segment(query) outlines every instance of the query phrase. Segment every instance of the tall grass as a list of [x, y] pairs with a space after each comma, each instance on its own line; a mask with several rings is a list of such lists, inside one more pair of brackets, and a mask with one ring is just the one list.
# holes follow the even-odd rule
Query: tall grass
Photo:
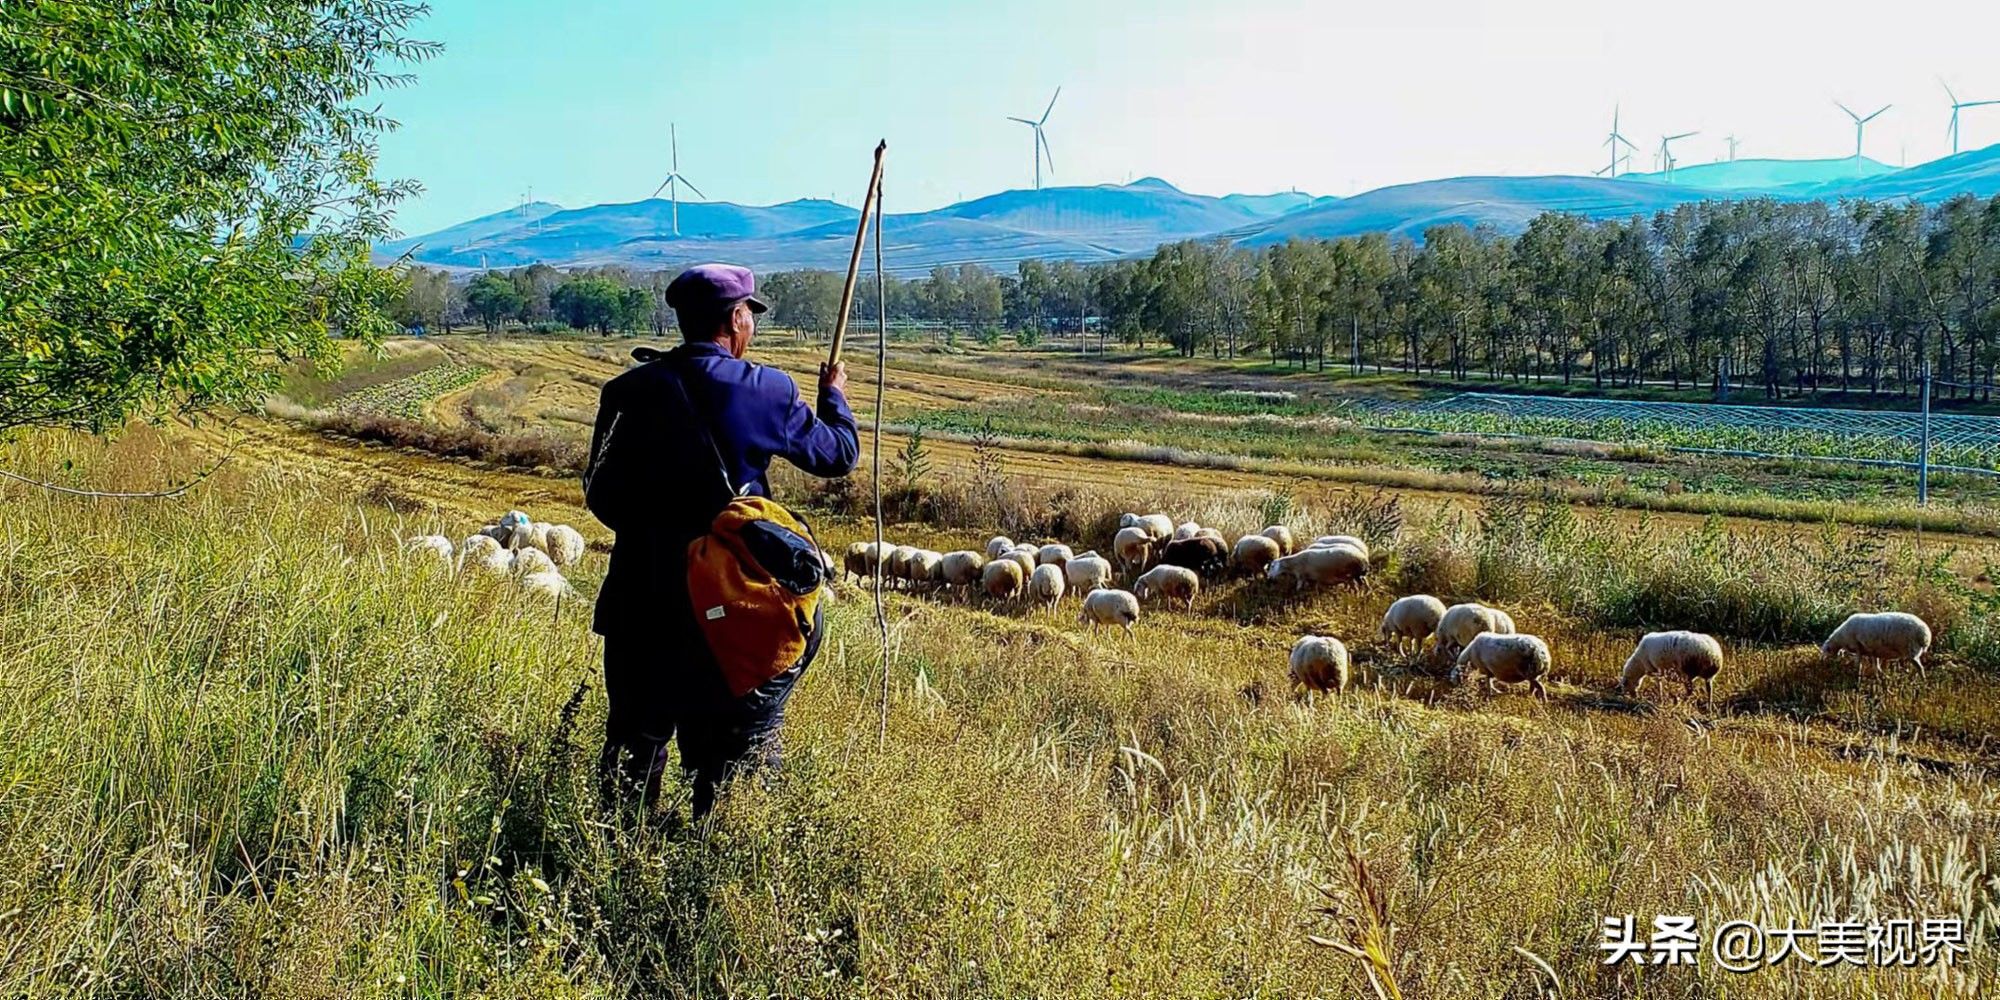
[[[11, 691], [0, 710], [0, 994], [11, 996], [1357, 996], [1387, 976], [1404, 997], [1499, 997], [1540, 993], [1550, 967], [1576, 996], [1970, 997], [1997, 975], [1993, 859], [2000, 799], [1981, 771], [1922, 772], [1868, 745], [1850, 759], [1752, 729], [1692, 725], [1684, 714], [1589, 713], [1510, 698], [1479, 707], [1424, 704], [1382, 686], [1308, 703], [1275, 696], [1287, 633], [1205, 616], [1151, 616], [1133, 643], [973, 607], [893, 596], [895, 690], [887, 744], [875, 741], [876, 670], [865, 601], [835, 604], [828, 647], [796, 696], [783, 776], [741, 784], [704, 828], [604, 814], [589, 775], [603, 708], [585, 610], [529, 600], [508, 586], [454, 580], [397, 556], [397, 536], [454, 526], [436, 512], [361, 502], [307, 473], [228, 469], [180, 500], [117, 505], [0, 487], [0, 642]], [[1962, 916], [1972, 922], [1974, 955], [1950, 973], [1604, 968], [1594, 948], [1601, 916], [1629, 912], [1813, 920], [1828, 915]], [[9, 466], [106, 485], [186, 468], [194, 460], [143, 432], [111, 445], [41, 437], [5, 453]], [[1311, 942], [1341, 937], [1343, 912], [1387, 944], [1379, 968]], [[1351, 624], [1378, 609], [1346, 596], [1294, 610]], [[822, 533], [836, 546], [860, 531], [834, 521]], [[587, 594], [599, 569], [595, 555], [575, 577]]]

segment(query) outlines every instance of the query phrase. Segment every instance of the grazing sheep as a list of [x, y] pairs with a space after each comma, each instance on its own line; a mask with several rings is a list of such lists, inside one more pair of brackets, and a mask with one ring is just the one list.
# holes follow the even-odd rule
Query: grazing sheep
[[1448, 662], [1480, 633], [1512, 634], [1516, 631], [1512, 619], [1496, 609], [1477, 603], [1466, 603], [1451, 606], [1444, 611], [1434, 631], [1438, 640], [1436, 651]]
[[537, 596], [559, 599], [574, 596], [574, 591], [564, 576], [557, 570], [551, 568], [546, 570], [531, 573], [521, 578], [520, 585], [523, 590]]
[[1150, 559], [1154, 538], [1144, 527], [1134, 526], [1121, 527], [1113, 539], [1113, 551], [1121, 565], [1128, 571], [1145, 566]]
[[1050, 563], [1037, 566], [1027, 580], [1027, 597], [1032, 600], [1043, 602], [1051, 612], [1060, 601], [1065, 591], [1065, 579], [1063, 567]]
[[1145, 532], [1150, 541], [1163, 541], [1169, 539], [1175, 531], [1175, 525], [1167, 515], [1161, 514], [1142, 515], [1127, 513], [1121, 517], [1119, 528], [1136, 527]]
[[1003, 555], [1002, 557], [1016, 562], [1022, 567], [1024, 581], [1028, 574], [1031, 574], [1036, 566], [1035, 558], [1038, 550], [1031, 546], [1018, 546]]
[[872, 576], [874, 572], [876, 547], [874, 542], [853, 542], [845, 549], [842, 561], [843, 574], [855, 577], [857, 582]]
[[1516, 634], [1506, 635], [1487, 632], [1477, 636], [1459, 653], [1451, 677], [1452, 683], [1459, 683], [1473, 672], [1486, 672], [1488, 691], [1498, 691], [1496, 681], [1512, 683], [1526, 681], [1532, 693], [1546, 698], [1548, 694], [1540, 678], [1550, 669], [1551, 657], [1547, 644], [1537, 636]]
[[1406, 640], [1416, 640], [1418, 651], [1422, 650], [1424, 640], [1436, 631], [1446, 612], [1446, 608], [1442, 601], [1431, 595], [1419, 594], [1401, 597], [1389, 606], [1378, 629], [1378, 639], [1395, 638], [1397, 653], [1403, 653]]
[[1266, 568], [1266, 578], [1275, 581], [1289, 576], [1293, 580], [1295, 592], [1309, 587], [1323, 587], [1354, 583], [1358, 586], [1369, 570], [1368, 560], [1362, 552], [1343, 545], [1323, 548], [1308, 548], [1297, 553], [1271, 561]]
[[1139, 617], [1140, 610], [1138, 600], [1133, 593], [1114, 589], [1099, 589], [1084, 596], [1078, 621], [1092, 625], [1094, 631], [1098, 625], [1121, 624], [1128, 635], [1133, 634], [1133, 627]]
[[1069, 560], [1075, 558], [1074, 552], [1069, 545], [1058, 543], [1053, 543], [1038, 547], [1035, 558], [1037, 566], [1044, 565], [1055, 565], [1059, 567], [1066, 565]]
[[1016, 547], [1014, 542], [1004, 536], [995, 536], [987, 542], [985, 550], [988, 560], [998, 559]]
[[515, 531], [513, 539], [516, 548], [530, 547], [547, 552], [549, 547], [548, 531], [555, 526], [549, 523], [536, 521], [520, 527]]
[[584, 538], [576, 529], [566, 524], [555, 524], [548, 527], [545, 537], [546, 544], [542, 547], [558, 567], [566, 567], [578, 563], [586, 552], [586, 544]]
[[1365, 559], [1372, 559], [1372, 552], [1368, 544], [1358, 537], [1347, 535], [1329, 535], [1316, 538], [1307, 548], [1326, 548], [1344, 545], [1359, 551]]
[[1886, 663], [1908, 660], [1922, 672], [1925, 668], [1922, 658], [1932, 642], [1932, 633], [1928, 625], [1915, 615], [1899, 612], [1853, 613], [1835, 629], [1821, 646], [1822, 655], [1835, 659], [1842, 653], [1853, 653], [1857, 659], [1857, 673], [1861, 658], [1872, 659], [1878, 677]]
[[941, 565], [941, 575], [944, 583], [957, 587], [968, 587], [980, 580], [981, 571], [988, 561], [982, 553], [969, 550], [958, 550], [943, 554]]
[[510, 544], [514, 534], [512, 526], [503, 526], [499, 524], [489, 524], [478, 529], [475, 534], [491, 538], [504, 547]]
[[1173, 565], [1161, 565], [1140, 576], [1134, 583], [1133, 592], [1137, 598], [1144, 599], [1155, 596], [1185, 601], [1187, 609], [1191, 611], [1201, 586], [1199, 577], [1193, 570]]
[[1272, 525], [1263, 529], [1260, 534], [1277, 542], [1280, 548], [1280, 555], [1290, 555], [1297, 551], [1296, 539], [1291, 529], [1284, 525]]
[[499, 520], [498, 526], [506, 535], [497, 539], [507, 548], [518, 548], [526, 545], [532, 520], [527, 514], [518, 510], [511, 510]]
[[1272, 561], [1284, 555], [1281, 543], [1266, 534], [1245, 535], [1239, 539], [1232, 550], [1231, 559], [1232, 567], [1236, 572], [1251, 575], [1262, 573]]
[[1183, 541], [1195, 537], [1201, 530], [1202, 526], [1192, 520], [1180, 524], [1173, 532], [1171, 537], [1171, 541]]
[[1110, 586], [1112, 571], [1110, 562], [1094, 553], [1070, 559], [1064, 568], [1066, 582], [1069, 590], [1082, 594]]
[[1226, 570], [1229, 553], [1229, 546], [1217, 538], [1196, 536], [1185, 539], [1169, 542], [1161, 552], [1160, 564], [1170, 566], [1178, 566], [1194, 570], [1204, 576], [1219, 576]]
[[461, 565], [467, 565], [476, 570], [495, 576], [506, 576], [512, 568], [512, 554], [490, 535], [476, 534], [465, 539], [461, 546], [460, 555]]
[[427, 555], [435, 559], [448, 571], [452, 569], [455, 561], [455, 547], [449, 538], [439, 535], [427, 535], [411, 539], [405, 546], [407, 553], [416, 556]]
[[943, 582], [942, 567], [943, 555], [933, 550], [919, 550], [909, 561], [906, 566], [907, 579], [914, 585], [920, 585], [926, 587], [935, 587]]
[[1345, 646], [1337, 637], [1306, 635], [1297, 640], [1289, 653], [1289, 676], [1294, 690], [1302, 687], [1309, 690], [1345, 692], [1350, 679], [1350, 656]]
[[555, 570], [556, 566], [549, 556], [540, 549], [528, 547], [514, 551], [511, 569], [515, 574], [524, 576]]
[[885, 554], [883, 565], [883, 575], [889, 579], [907, 582], [909, 578], [909, 567], [919, 550], [912, 546], [896, 545]]
[[1636, 694], [1641, 683], [1648, 675], [1659, 675], [1662, 684], [1667, 676], [1678, 676], [1682, 681], [1690, 697], [1697, 681], [1707, 681], [1708, 699], [1713, 700], [1713, 678], [1723, 666], [1723, 654], [1720, 644], [1710, 635], [1682, 630], [1647, 633], [1624, 663], [1619, 688], [1627, 696]]
[[999, 558], [985, 564], [981, 571], [981, 587], [988, 597], [1004, 600], [1016, 596], [1022, 589], [1026, 575], [1020, 562], [1012, 559]]

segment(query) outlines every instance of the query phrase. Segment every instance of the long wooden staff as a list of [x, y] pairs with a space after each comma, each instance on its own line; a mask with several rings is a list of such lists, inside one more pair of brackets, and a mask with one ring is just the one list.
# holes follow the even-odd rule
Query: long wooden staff
[[828, 358], [828, 365], [838, 361], [843, 346], [856, 287], [859, 266], [872, 211], [880, 210], [878, 205], [886, 140], [881, 140], [875, 149], [873, 167], [857, 225], [857, 229], [848, 267]]

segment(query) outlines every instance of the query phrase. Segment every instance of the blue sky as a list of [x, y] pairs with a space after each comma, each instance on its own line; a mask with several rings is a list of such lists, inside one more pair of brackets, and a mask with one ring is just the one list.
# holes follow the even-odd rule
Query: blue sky
[[[573, 206], [646, 198], [667, 173], [669, 121], [679, 124], [682, 172], [712, 198], [760, 205], [810, 195], [856, 201], [875, 138], [891, 141], [886, 197], [890, 211], [915, 211], [1032, 182], [1029, 130], [1004, 118], [1037, 115], [1057, 85], [1065, 88], [1047, 127], [1056, 168], [1048, 183], [1107, 183], [1155, 174], [1199, 193], [1300, 189], [1342, 195], [1388, 184], [1463, 174], [1583, 173], [1595, 167], [1613, 103], [1622, 104], [1624, 131], [1650, 153], [1662, 132], [1703, 131], [1675, 148], [1682, 165], [1721, 158], [1726, 134], [1743, 136], [1742, 156], [1850, 155], [1854, 128], [1831, 102], [1896, 107], [1868, 127], [1868, 154], [1886, 162], [1918, 162], [1948, 153], [1943, 75], [1965, 100], [2000, 97], [1999, 5], [1983, 0], [1903, 0], [1891, 23], [1874, 0], [1787, 3], [1759, 0], [1687, 0], [1669, 5], [1550, 0], [1360, 3], [1277, 0], [1106, 2], [1075, 0], [685, 3], [681, 0], [432, 0], [433, 14], [415, 33], [446, 45], [413, 87], [381, 95], [385, 111], [404, 125], [382, 141], [382, 174], [420, 180], [427, 192], [398, 215], [412, 234], [513, 206], [531, 185], [536, 198]], [[2000, 143], [2000, 106], [1966, 111], [1965, 146]]]

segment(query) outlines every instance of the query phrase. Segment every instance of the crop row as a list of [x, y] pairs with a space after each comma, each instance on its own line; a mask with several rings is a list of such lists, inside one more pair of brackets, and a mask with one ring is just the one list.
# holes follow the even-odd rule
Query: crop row
[[341, 411], [371, 413], [414, 419], [422, 417], [425, 405], [442, 396], [477, 382], [492, 370], [486, 366], [467, 362], [446, 361], [407, 376], [364, 387], [348, 393], [335, 400], [332, 408]]

